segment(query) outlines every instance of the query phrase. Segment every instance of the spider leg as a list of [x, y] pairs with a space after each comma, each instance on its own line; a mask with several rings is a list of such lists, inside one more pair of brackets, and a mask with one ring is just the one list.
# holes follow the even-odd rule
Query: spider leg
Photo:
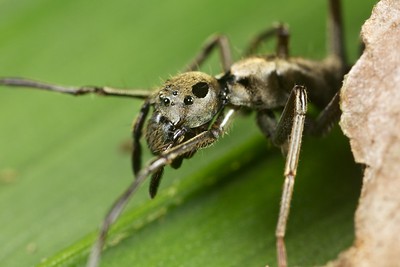
[[143, 104], [140, 110], [138, 117], [137, 117], [133, 127], [133, 133], [132, 131], [133, 141], [132, 152], [131, 157], [132, 169], [134, 174], [137, 175], [137, 174], [141, 168], [142, 151], [140, 141], [140, 139], [142, 135], [143, 126], [149, 111], [150, 105], [150, 103], [147, 99]]
[[213, 35], [207, 39], [203, 46], [201, 50], [191, 62], [187, 66], [184, 70], [185, 72], [197, 70], [200, 66], [207, 58], [215, 48], [219, 48], [220, 52], [220, 56], [223, 69], [224, 72], [227, 72], [232, 64], [232, 55], [230, 49], [229, 42], [227, 37], [223, 35]]
[[68, 94], [76, 96], [81, 95], [92, 94], [96, 94], [106, 96], [131, 97], [129, 98], [147, 99], [151, 94], [151, 92], [146, 90], [127, 90], [108, 87], [87, 86], [77, 87], [56, 85], [33, 80], [28, 79], [24, 78], [14, 77], [4, 77], [0, 79], [0, 85], [18, 87], [32, 88], [37, 89], [51, 91], [55, 92]]
[[[329, 3], [328, 30], [328, 36], [329, 52], [334, 58], [338, 59], [342, 70], [342, 76], [346, 73], [349, 68], [347, 62], [344, 44], [343, 23], [341, 13], [341, 0], [330, 0]], [[320, 113], [316, 119], [314, 120], [307, 121], [308, 126], [306, 130], [310, 135], [319, 136], [326, 134], [333, 126], [333, 125], [339, 121], [341, 113], [340, 106], [340, 91], [338, 91], [332, 98], [331, 100]]]
[[334, 56], [338, 58], [344, 69], [344, 72], [347, 67], [347, 60], [344, 43], [343, 24], [342, 20], [341, 7], [341, 0], [330, 0], [329, 3], [328, 26], [328, 35], [329, 53]]
[[322, 136], [328, 133], [332, 128], [339, 120], [341, 115], [340, 104], [339, 106], [340, 98], [340, 92], [337, 92], [325, 108], [321, 111], [316, 119], [311, 121], [311, 120], [307, 122], [309, 126], [306, 128], [306, 132], [314, 136]]
[[129, 200], [139, 187], [146, 179], [150, 175], [154, 174], [161, 168], [173, 162], [177, 158], [184, 154], [206, 147], [216, 141], [226, 130], [227, 126], [231, 119], [231, 118], [235, 111], [234, 109], [229, 109], [224, 116], [222, 112], [209, 130], [205, 131], [182, 143], [165, 151], [150, 161], [136, 176], [136, 178], [114, 203], [103, 221], [98, 238], [92, 249], [87, 266], [90, 267], [94, 267], [98, 266], [100, 259], [101, 251], [103, 247], [110, 227], [116, 220], [119, 216]]
[[[282, 147], [286, 155], [286, 162], [284, 172], [285, 177], [281, 199], [279, 216], [276, 230], [277, 246], [277, 250], [279, 267], [287, 267], [285, 243], [284, 245], [284, 239], [293, 191], [295, 178], [298, 164], [305, 119], [307, 108], [307, 96], [305, 87], [296, 85], [293, 89], [290, 95], [277, 125], [268, 112], [263, 112], [258, 114], [258, 122], [262, 131], [266, 136], [270, 136], [274, 144]], [[274, 130], [269, 129], [275, 126]]]
[[158, 188], [160, 184], [161, 180], [162, 177], [164, 172], [164, 168], [162, 167], [153, 174], [150, 181], [149, 192], [151, 198], [154, 198], [156, 195], [158, 191]]
[[[164, 171], [164, 167], [162, 167], [157, 170], [153, 172], [150, 181], [149, 190], [149, 194], [151, 198], [155, 197], [158, 191], [158, 188], [160, 184]], [[173, 138], [173, 143], [172, 143], [165, 149], [167, 150], [179, 144], [184, 141], [180, 138], [184, 136], [187, 131], [187, 128], [182, 128], [175, 131]], [[169, 164], [172, 168], [176, 168], [175, 169], [180, 167], [183, 160], [188, 155], [184, 154], [176, 158], [170, 163]], [[194, 154], [195, 150], [193, 153]]]
[[275, 37], [277, 38], [276, 55], [281, 58], [289, 58], [289, 40], [290, 34], [287, 26], [281, 23], [278, 24], [264, 30], [254, 37], [245, 50], [244, 55], [247, 56], [254, 55], [262, 43], [269, 39]]

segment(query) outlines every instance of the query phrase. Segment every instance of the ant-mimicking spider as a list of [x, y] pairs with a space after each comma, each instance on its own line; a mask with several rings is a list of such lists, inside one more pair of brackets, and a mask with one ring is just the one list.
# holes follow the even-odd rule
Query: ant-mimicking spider
[[[179, 168], [183, 160], [191, 157], [200, 149], [209, 146], [224, 134], [234, 114], [242, 108], [253, 110], [257, 113], [257, 123], [261, 131], [275, 145], [281, 148], [286, 157], [284, 172], [285, 177], [276, 232], [276, 242], [279, 267], [287, 266], [287, 260], [284, 239], [300, 151], [303, 132], [314, 135], [323, 135], [340, 118], [339, 93], [344, 75], [349, 68], [345, 56], [340, 8], [340, 0], [329, 0], [329, 54], [322, 62], [289, 56], [289, 32], [285, 25], [279, 24], [262, 32], [253, 39], [245, 51], [243, 59], [233, 63], [228, 40], [224, 35], [213, 35], [204, 45], [200, 52], [187, 67], [184, 72], [169, 79], [155, 92], [116, 89], [108, 87], [68, 87], [49, 84], [21, 78], [0, 78], [0, 85], [33, 88], [74, 95], [81, 95], [93, 93], [105, 96], [116, 96], [143, 99], [144, 101], [133, 127], [132, 166], [135, 179], [114, 203], [104, 219], [97, 242], [93, 246], [88, 266], [98, 266], [102, 248], [105, 242], [109, 228], [117, 219], [128, 201], [147, 177], [151, 176], [149, 189], [151, 197], [155, 197], [165, 166], [169, 165], [174, 168]], [[223, 68], [223, 74], [212, 76], [197, 70], [214, 49], [219, 49]], [[264, 41], [273, 37], [277, 38], [276, 54], [267, 56], [254, 56], [255, 52]], [[144, 130], [148, 148], [156, 157], [143, 167], [141, 161], [142, 149], [140, 143]], [[320, 111], [318, 118], [307, 117], [307, 103], [309, 99]], [[276, 118], [276, 112], [280, 112], [280, 118]], [[152, 112], [149, 118], [150, 108]]]

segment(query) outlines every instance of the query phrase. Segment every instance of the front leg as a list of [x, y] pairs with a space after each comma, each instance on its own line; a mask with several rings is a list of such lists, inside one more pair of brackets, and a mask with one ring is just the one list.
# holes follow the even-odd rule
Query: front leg
[[133, 125], [132, 135], [133, 141], [132, 140], [131, 162], [132, 170], [134, 175], [137, 175], [141, 168], [142, 161], [142, 151], [140, 141], [145, 121], [149, 111], [150, 107], [150, 101], [146, 100], [143, 104], [141, 108], [138, 116]]
[[111, 96], [126, 97], [142, 99], [146, 99], [150, 97], [152, 92], [147, 90], [129, 90], [113, 88], [109, 87], [89, 86], [84, 86], [78, 87], [57, 85], [28, 79], [24, 78], [14, 77], [0, 77], [0, 85], [4, 86], [21, 87], [43, 90], [61, 93], [77, 96], [89, 94], [96, 94], [104, 96]]
[[230, 109], [224, 116], [221, 112], [212, 126], [207, 130], [182, 143], [163, 152], [148, 163], [145, 168], [138, 172], [135, 179], [121, 195], [112, 206], [103, 221], [98, 238], [92, 249], [87, 266], [90, 267], [95, 267], [99, 264], [101, 252], [105, 242], [110, 226], [115, 222], [130, 199], [147, 177], [157, 172], [161, 168], [172, 163], [176, 159], [185, 154], [208, 146], [216, 141], [225, 131], [235, 111], [234, 109]]

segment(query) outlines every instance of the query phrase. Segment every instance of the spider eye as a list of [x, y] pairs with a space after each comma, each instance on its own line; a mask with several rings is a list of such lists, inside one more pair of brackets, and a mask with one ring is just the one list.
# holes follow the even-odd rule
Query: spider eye
[[166, 107], [167, 106], [170, 104], [170, 99], [166, 97], [160, 96], [160, 100], [162, 104], [163, 103]]
[[195, 96], [199, 98], [204, 98], [207, 94], [209, 89], [209, 85], [205, 82], [199, 82], [192, 86], [192, 91]]
[[191, 96], [185, 96], [184, 100], [184, 104], [187, 105], [192, 105], [193, 103], [193, 97]]
[[250, 85], [250, 79], [247, 77], [243, 78], [241, 78], [237, 80], [237, 84], [238, 83], [244, 86], [245, 87], [249, 87]]

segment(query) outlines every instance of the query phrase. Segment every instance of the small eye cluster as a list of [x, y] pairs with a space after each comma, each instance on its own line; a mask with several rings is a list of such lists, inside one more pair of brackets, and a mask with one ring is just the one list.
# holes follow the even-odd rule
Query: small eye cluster
[[[208, 93], [210, 88], [208, 83], [206, 82], [198, 82], [191, 87], [191, 91], [194, 96], [198, 98], [205, 98]], [[162, 94], [159, 95], [160, 101], [164, 106], [175, 105], [175, 103], [168, 97]], [[191, 95], [186, 95], [183, 99], [183, 103], [188, 106], [193, 104], [194, 102], [194, 97]], [[178, 91], [173, 89], [172, 93], [173, 97], [178, 95]], [[166, 90], [170, 90], [171, 86], [169, 85], [165, 87]]]

